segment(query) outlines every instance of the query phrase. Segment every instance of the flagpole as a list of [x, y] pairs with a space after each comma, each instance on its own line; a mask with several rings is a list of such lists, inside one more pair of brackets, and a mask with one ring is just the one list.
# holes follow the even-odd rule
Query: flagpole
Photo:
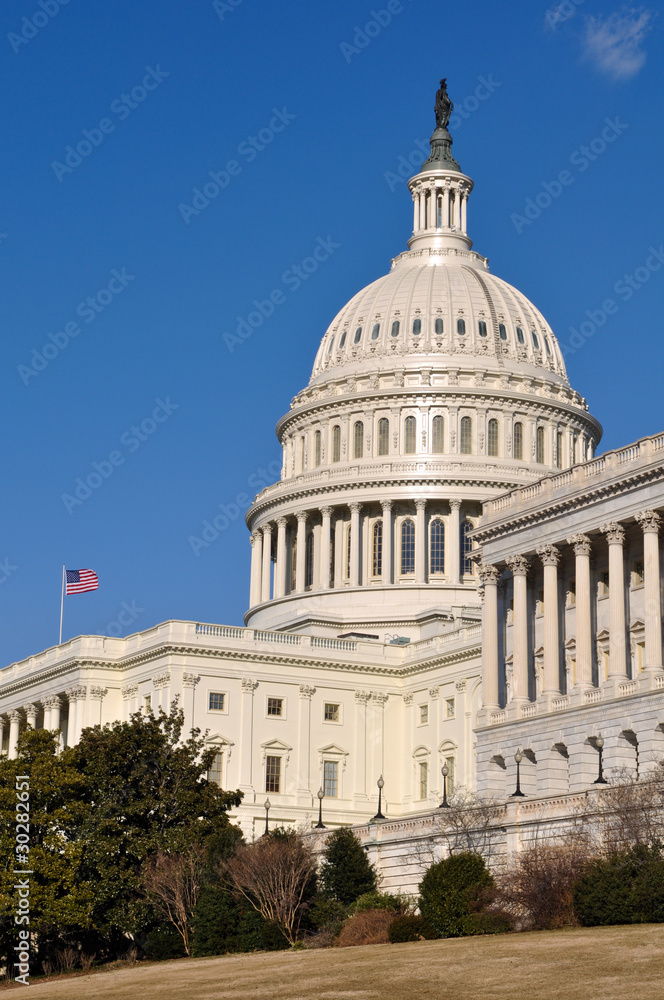
[[65, 564], [63, 564], [62, 571], [62, 580], [61, 599], [60, 620], [59, 643], [60, 645], [62, 642], [63, 613], [64, 598], [65, 588]]

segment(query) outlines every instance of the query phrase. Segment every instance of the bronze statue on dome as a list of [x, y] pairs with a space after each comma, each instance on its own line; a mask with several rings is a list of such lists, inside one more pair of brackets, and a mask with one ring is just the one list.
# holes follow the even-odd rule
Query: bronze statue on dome
[[446, 78], [440, 81], [440, 88], [436, 94], [435, 111], [437, 127], [446, 129], [449, 123], [451, 113], [454, 107], [448, 95], [447, 91]]

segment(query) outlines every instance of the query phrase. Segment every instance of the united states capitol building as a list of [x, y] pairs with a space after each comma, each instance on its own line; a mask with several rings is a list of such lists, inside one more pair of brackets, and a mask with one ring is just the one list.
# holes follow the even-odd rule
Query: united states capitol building
[[[177, 697], [188, 726], [200, 727], [218, 752], [210, 778], [245, 795], [234, 817], [249, 838], [262, 833], [268, 797], [270, 824], [315, 825], [321, 788], [325, 826], [366, 824], [364, 838], [404, 844], [439, 817], [444, 765], [450, 794], [455, 784], [507, 802], [515, 788], [517, 750], [523, 799], [510, 801], [512, 826], [527, 821], [527, 809], [562, 814], [570, 798], [594, 786], [601, 751], [604, 769], [629, 768], [638, 777], [664, 753], [664, 671], [662, 667], [660, 512], [664, 507], [664, 433], [596, 458], [602, 428], [570, 382], [553, 329], [525, 295], [493, 274], [468, 235], [468, 206], [474, 183], [454, 159], [448, 126], [450, 105], [444, 84], [438, 93], [430, 156], [408, 183], [413, 205], [413, 233], [386, 273], [354, 296], [333, 319], [315, 354], [311, 378], [276, 425], [284, 456], [281, 479], [258, 494], [247, 515], [251, 546], [250, 600], [244, 627], [173, 620], [125, 638], [82, 636], [6, 667], [0, 675], [2, 751], [12, 757], [23, 725], [60, 729], [63, 743], [74, 744], [83, 727], [128, 719], [132, 712], [169, 707]], [[377, 811], [377, 781], [382, 775], [384, 823], [367, 824]]]

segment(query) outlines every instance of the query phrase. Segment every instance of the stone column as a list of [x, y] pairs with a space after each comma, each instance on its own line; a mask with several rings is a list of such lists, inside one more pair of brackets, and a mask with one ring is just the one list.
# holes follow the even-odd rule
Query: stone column
[[426, 539], [427, 535], [426, 524], [426, 499], [419, 498], [415, 500], [416, 512], [415, 541], [415, 582], [423, 585], [426, 581]]
[[382, 543], [382, 583], [390, 585], [392, 581], [393, 545], [392, 500], [381, 501], [383, 520]]
[[311, 739], [311, 698], [315, 691], [315, 687], [305, 684], [300, 684], [299, 691], [298, 733], [297, 752], [297, 790], [298, 804], [310, 807], [313, 800], [310, 777]]
[[295, 588], [296, 592], [301, 593], [305, 591], [306, 559], [306, 545], [307, 513], [304, 511], [298, 511], [296, 515], [297, 521], [297, 538], [296, 561], [296, 584]]
[[23, 706], [23, 711], [25, 712], [27, 721], [27, 725], [34, 729], [36, 728], [36, 720], [38, 712], [38, 708], [37, 705], [31, 703]]
[[101, 725], [102, 721], [102, 707], [103, 699], [107, 692], [107, 688], [96, 685], [91, 685], [89, 691], [91, 703], [97, 702], [97, 705], [91, 704], [91, 714], [90, 725]]
[[624, 528], [616, 521], [601, 526], [600, 530], [606, 535], [609, 548], [609, 679], [614, 678], [623, 679], [627, 676], [626, 659], [625, 591], [623, 547], [625, 534]]
[[637, 514], [636, 519], [644, 532], [644, 613], [645, 635], [645, 670], [662, 670], [662, 628], [660, 574], [659, 547], [658, 535], [662, 517], [655, 512], [649, 510]]
[[351, 523], [350, 568], [350, 586], [359, 587], [360, 545], [360, 529], [359, 531], [361, 503], [357, 502], [351, 502], [349, 506], [351, 514]]
[[261, 588], [261, 601], [265, 602], [270, 600], [271, 586], [272, 537], [272, 525], [269, 523], [263, 526], [262, 559]]
[[389, 696], [385, 692], [373, 691], [371, 695], [371, 727], [367, 738], [371, 748], [370, 789], [375, 788], [375, 783], [384, 771], [385, 764], [384, 759], [384, 708]]
[[6, 722], [3, 716], [0, 716], [0, 752], [1, 754], [4, 743], [4, 738]]
[[483, 707], [488, 711], [499, 709], [499, 668], [498, 625], [498, 582], [502, 573], [496, 566], [490, 565], [479, 566], [479, 575], [484, 588], [482, 655], [482, 699]]
[[251, 547], [251, 565], [250, 588], [250, 607], [253, 607], [261, 602], [262, 584], [261, 578], [262, 556], [262, 534], [258, 529], [251, 533], [250, 539]]
[[544, 568], [544, 632], [543, 677], [542, 694], [547, 695], [560, 695], [560, 655], [559, 632], [558, 603], [558, 565], [561, 555], [560, 551], [553, 545], [548, 544], [536, 549]]
[[285, 516], [281, 516], [276, 519], [277, 527], [277, 552], [274, 575], [274, 597], [279, 598], [285, 596], [286, 584], [287, 559], [286, 536], [286, 530], [287, 520]]
[[413, 196], [413, 208], [414, 212], [413, 219], [413, 231], [414, 233], [419, 229], [418, 222], [418, 199], [416, 193]]
[[363, 801], [367, 799], [366, 780], [366, 767], [367, 735], [366, 731], [367, 715], [367, 703], [371, 696], [369, 692], [363, 691], [355, 691], [355, 718], [354, 722], [355, 740], [355, 780], [354, 797]]
[[449, 554], [445, 559], [449, 559], [448, 566], [448, 576], [451, 584], [456, 585], [460, 584], [461, 553], [460, 546], [460, 515], [461, 501], [457, 499], [453, 499], [449, 501], [451, 513], [450, 518], [449, 543]]
[[19, 710], [14, 710], [9, 714], [10, 723], [8, 757], [11, 759], [16, 759], [18, 755], [18, 744], [21, 716]]
[[461, 204], [461, 228], [462, 232], [467, 233], [467, 211], [468, 193], [464, 192], [462, 197]]
[[253, 729], [253, 711], [254, 691], [257, 686], [257, 682], [245, 677], [242, 681], [240, 724], [240, 790], [244, 792], [248, 802], [252, 801], [253, 794], [252, 777], [252, 751]]
[[200, 680], [200, 676], [196, 674], [188, 672], [182, 672], [183, 703], [182, 707], [184, 714], [184, 719], [183, 734], [187, 739], [195, 725], [195, 689]]
[[576, 688], [581, 691], [592, 687], [592, 622], [591, 613], [592, 601], [590, 569], [591, 539], [583, 534], [578, 534], [567, 539], [568, 543], [573, 546], [575, 554], [576, 654]]
[[134, 683], [135, 684], [127, 684], [122, 686], [121, 691], [124, 705], [123, 706], [123, 721], [128, 721], [130, 716], [135, 709], [135, 707], [132, 702], [138, 695], [138, 685]]
[[320, 569], [320, 589], [330, 589], [331, 541], [331, 519], [333, 511], [333, 507], [325, 507], [321, 509], [322, 519], [320, 553], [319, 559]]
[[527, 575], [529, 564], [528, 559], [520, 554], [507, 559], [507, 563], [513, 574], [514, 602], [513, 649], [513, 671], [512, 700], [516, 702], [524, 702], [528, 700], [528, 668], [529, 658], [528, 635], [527, 580]]
[[44, 714], [44, 730], [51, 730], [51, 711], [52, 699], [50, 696], [45, 698], [41, 699], [41, 704], [43, 708]]

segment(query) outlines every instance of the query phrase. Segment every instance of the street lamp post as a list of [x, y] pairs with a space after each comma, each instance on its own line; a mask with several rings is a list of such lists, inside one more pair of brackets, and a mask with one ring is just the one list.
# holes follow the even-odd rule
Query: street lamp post
[[387, 818], [383, 814], [381, 809], [382, 797], [382, 790], [384, 786], [384, 780], [381, 774], [377, 782], [377, 786], [379, 791], [378, 804], [378, 809], [376, 814], [373, 818], [373, 820], [378, 820]]
[[319, 817], [315, 829], [326, 829], [322, 821], [322, 803], [324, 796], [324, 791], [322, 787], [317, 791], [317, 796], [319, 800]]
[[524, 794], [521, 789], [520, 784], [520, 766], [523, 756], [520, 747], [515, 754], [514, 758], [516, 763], [517, 770], [516, 777], [516, 788], [510, 797], [524, 797]]
[[603, 775], [603, 754], [604, 740], [600, 733], [594, 741], [598, 752], [598, 776], [593, 783], [598, 784], [606, 784], [608, 783]]
[[441, 769], [441, 773], [443, 777], [443, 799], [439, 807], [440, 808], [450, 808], [449, 804], [447, 800], [447, 780], [449, 773], [449, 769], [446, 763]]
[[264, 805], [265, 811], [265, 827], [264, 836], [267, 836], [269, 832], [268, 821], [268, 816], [270, 807], [271, 809], [271, 804], [269, 798], [266, 798]]

